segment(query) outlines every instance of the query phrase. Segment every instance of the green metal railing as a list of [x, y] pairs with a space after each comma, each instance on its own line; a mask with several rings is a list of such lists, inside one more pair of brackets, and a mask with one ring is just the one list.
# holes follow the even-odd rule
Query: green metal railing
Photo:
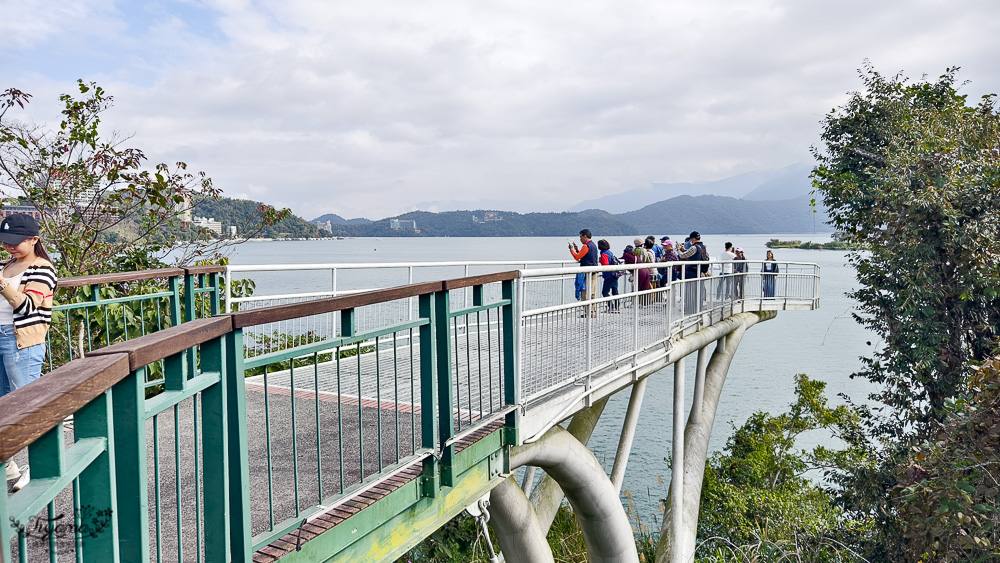
[[[48, 345], [46, 368], [50, 371], [76, 358], [83, 357], [95, 349], [130, 340], [191, 320], [212, 316], [219, 312], [220, 282], [224, 266], [194, 266], [102, 275], [72, 277], [59, 280], [50, 330], [47, 337]], [[149, 369], [152, 380], [146, 383], [150, 387], [162, 384], [162, 369]]]
[[[436, 282], [204, 318], [194, 318], [218, 309], [213, 283], [195, 279], [183, 294], [192, 321], [102, 347], [60, 366], [39, 380], [0, 399], [0, 459], [8, 459], [27, 447], [32, 479], [22, 491], [0, 496], [0, 562], [73, 559], [80, 561], [245, 561], [258, 549], [300, 526], [310, 517], [375, 488], [403, 467], [420, 466], [419, 495], [432, 499], [454, 480], [454, 440], [487, 423], [505, 420], [507, 438], [515, 437], [514, 272], [443, 282]], [[242, 330], [262, 324], [333, 312], [340, 315], [343, 329], [337, 338], [245, 359]], [[419, 317], [359, 332], [352, 321], [360, 309], [411, 297], [419, 300]], [[468, 287], [478, 296], [472, 309], [449, 311], [448, 291]], [[149, 372], [157, 365], [162, 372], [158, 388], [148, 389]], [[493, 353], [503, 355], [486, 365], [470, 359]], [[355, 395], [347, 390], [347, 379], [357, 383]], [[209, 304], [198, 303], [197, 295], [205, 294]], [[503, 399], [471, 397], [473, 392]], [[73, 414], [72, 431], [64, 419]], [[488, 293], [501, 297], [486, 303]], [[262, 374], [246, 378], [255, 368]]]

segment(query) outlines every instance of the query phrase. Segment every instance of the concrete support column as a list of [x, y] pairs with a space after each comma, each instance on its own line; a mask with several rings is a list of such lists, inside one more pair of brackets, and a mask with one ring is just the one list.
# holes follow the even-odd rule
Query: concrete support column
[[696, 375], [692, 406], [689, 420], [691, 424], [696, 424], [700, 422], [702, 406], [703, 405], [705, 377], [708, 358], [707, 347], [703, 347], [698, 350], [697, 356]]
[[495, 533], [505, 561], [512, 563], [516, 562], [535, 563], [553, 563], [553, 554], [539, 523], [535, 512], [530, 502], [513, 478], [510, 477], [490, 492], [490, 523]]
[[[547, 474], [530, 493], [530, 498], [543, 531], [547, 533], [564, 498], [564, 494], [559, 484]], [[598, 421], [607, 403], [608, 397], [594, 403], [592, 407], [579, 412], [574, 417], [566, 430], [583, 445], [587, 444]]]
[[657, 547], [656, 563], [680, 562], [689, 563], [693, 561], [701, 492], [708, 446], [720, 396], [732, 361], [745, 331], [759, 321], [768, 320], [777, 316], [773, 310], [767, 312], [743, 313], [726, 320], [734, 326], [722, 346], [716, 346], [706, 369], [704, 396], [700, 422], [688, 424], [684, 432], [684, 456], [682, 468], [679, 473], [684, 484], [680, 500], [675, 497], [673, 482], [678, 473], [675, 468], [672, 478], [670, 493], [670, 511], [665, 515], [661, 530], [660, 542]]
[[624, 421], [618, 446], [611, 474], [611, 481], [617, 492], [621, 493], [624, 476], [634, 437], [638, 419], [648, 378], [644, 378], [633, 384], [626, 416]]
[[672, 456], [670, 494], [670, 510], [669, 515], [673, 515], [669, 532], [673, 543], [678, 548], [671, 551], [677, 555], [670, 558], [670, 563], [678, 563], [682, 561], [680, 557], [683, 552], [683, 518], [677, 517], [682, 511], [684, 484], [684, 409], [685, 363], [684, 358], [679, 358], [674, 365], [674, 391], [672, 437]]
[[[538, 466], [560, 485], [571, 505], [581, 529], [588, 551], [588, 560], [597, 563], [638, 563], [638, 556], [631, 526], [618, 495], [599, 462], [587, 448], [565, 430], [556, 425], [537, 442], [512, 448], [510, 456], [511, 469], [526, 465]], [[517, 535], [524, 533], [525, 527], [506, 521], [494, 528], [500, 538], [501, 530], [513, 529]], [[499, 514], [494, 511], [491, 521], [498, 518], [521, 517], [505, 505]], [[525, 541], [507, 537], [500, 544], [523, 545]], [[497, 498], [491, 495], [491, 504], [506, 503], [508, 499], [503, 497]], [[515, 484], [510, 496], [524, 495]], [[528, 561], [505, 555], [508, 561]]]

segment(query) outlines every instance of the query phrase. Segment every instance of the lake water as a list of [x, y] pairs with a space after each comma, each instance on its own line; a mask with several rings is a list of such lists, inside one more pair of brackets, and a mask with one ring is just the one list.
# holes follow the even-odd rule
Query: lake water
[[[862, 403], [874, 388], [864, 380], [848, 378], [861, 367], [859, 356], [869, 354], [876, 345], [873, 334], [860, 327], [851, 316], [855, 303], [844, 294], [856, 285], [854, 273], [847, 263], [845, 252], [779, 249], [774, 252], [778, 260], [812, 262], [821, 265], [821, 308], [813, 312], [787, 311], [747, 331], [731, 367], [720, 402], [711, 441], [711, 452], [721, 449], [732, 432], [731, 425], [741, 426], [754, 411], [783, 412], [794, 399], [794, 375], [800, 373], [827, 382], [827, 394], [833, 403], [842, 402], [836, 394], [843, 393]], [[234, 247], [231, 264], [346, 263], [487, 260], [549, 260], [570, 258], [566, 246], [569, 237], [517, 237], [513, 238], [359, 238], [335, 240], [251, 242]], [[659, 518], [658, 500], [666, 495], [669, 467], [665, 459], [671, 452], [672, 367], [650, 377], [624, 485], [630, 491], [645, 522]], [[589, 444], [591, 449], [610, 471], [628, 401], [628, 390], [611, 398]], [[703, 239], [713, 257], [721, 253], [727, 240], [745, 249], [747, 259], [764, 259], [768, 239], [829, 242], [829, 234], [782, 235], [705, 235]], [[607, 237], [617, 255], [635, 237]], [[690, 406], [695, 363], [693, 355], [688, 361], [687, 401]], [[828, 440], [822, 433], [804, 436], [799, 446], [810, 446]], [[664, 486], [658, 486], [658, 476], [663, 478]]]

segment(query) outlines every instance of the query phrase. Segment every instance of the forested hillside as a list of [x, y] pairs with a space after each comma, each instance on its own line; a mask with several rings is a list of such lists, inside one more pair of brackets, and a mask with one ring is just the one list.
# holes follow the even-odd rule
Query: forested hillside
[[[193, 212], [194, 216], [214, 218], [222, 223], [225, 231], [227, 226], [236, 225], [238, 233], [244, 233], [259, 215], [260, 202], [221, 197], [217, 200], [209, 199], [197, 204]], [[330, 235], [324, 231], [319, 230], [316, 226], [295, 215], [291, 215], [273, 226], [266, 227], [260, 236], [270, 238], [322, 238]]]

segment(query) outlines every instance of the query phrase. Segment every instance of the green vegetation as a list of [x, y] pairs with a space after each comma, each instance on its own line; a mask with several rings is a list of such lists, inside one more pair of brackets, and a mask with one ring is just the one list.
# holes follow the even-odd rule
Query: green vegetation
[[[102, 138], [101, 115], [111, 109], [113, 98], [100, 86], [78, 80], [79, 98], [66, 93], [59, 98], [64, 105], [57, 129], [11, 120], [6, 114], [16, 106], [22, 109], [32, 96], [12, 87], [0, 93], [0, 185], [15, 198], [10, 202], [34, 207], [41, 215], [40, 225], [45, 245], [57, 254], [56, 266], [61, 276], [93, 274], [146, 269], [164, 265], [156, 258], [169, 248], [180, 249], [177, 263], [190, 263], [196, 258], [219, 257], [222, 245], [203, 231], [181, 231], [181, 216], [193, 207], [218, 198], [220, 192], [205, 173], [190, 174], [185, 163], [179, 161], [172, 166], [162, 163], [147, 168], [145, 154], [140, 149], [124, 146], [128, 139], [113, 133]], [[290, 212], [260, 205], [242, 235], [249, 236], [284, 219]]]
[[842, 251], [851, 250], [851, 248], [847, 243], [840, 241], [834, 241], [823, 243], [803, 242], [799, 240], [793, 240], [785, 241], [777, 239], [771, 239], [764, 245], [768, 248], [784, 248], [814, 250], [837, 250]]
[[273, 238], [323, 238], [331, 236], [328, 232], [320, 230], [314, 225], [295, 215], [288, 214], [273, 224], [258, 226], [261, 209], [267, 207], [264, 203], [253, 201], [220, 197], [201, 201], [195, 205], [193, 211], [194, 215], [201, 217], [211, 217], [221, 222], [224, 227], [223, 236], [228, 236], [224, 229], [228, 226], [237, 226], [238, 237], [245, 233], [252, 233], [254, 237]]

